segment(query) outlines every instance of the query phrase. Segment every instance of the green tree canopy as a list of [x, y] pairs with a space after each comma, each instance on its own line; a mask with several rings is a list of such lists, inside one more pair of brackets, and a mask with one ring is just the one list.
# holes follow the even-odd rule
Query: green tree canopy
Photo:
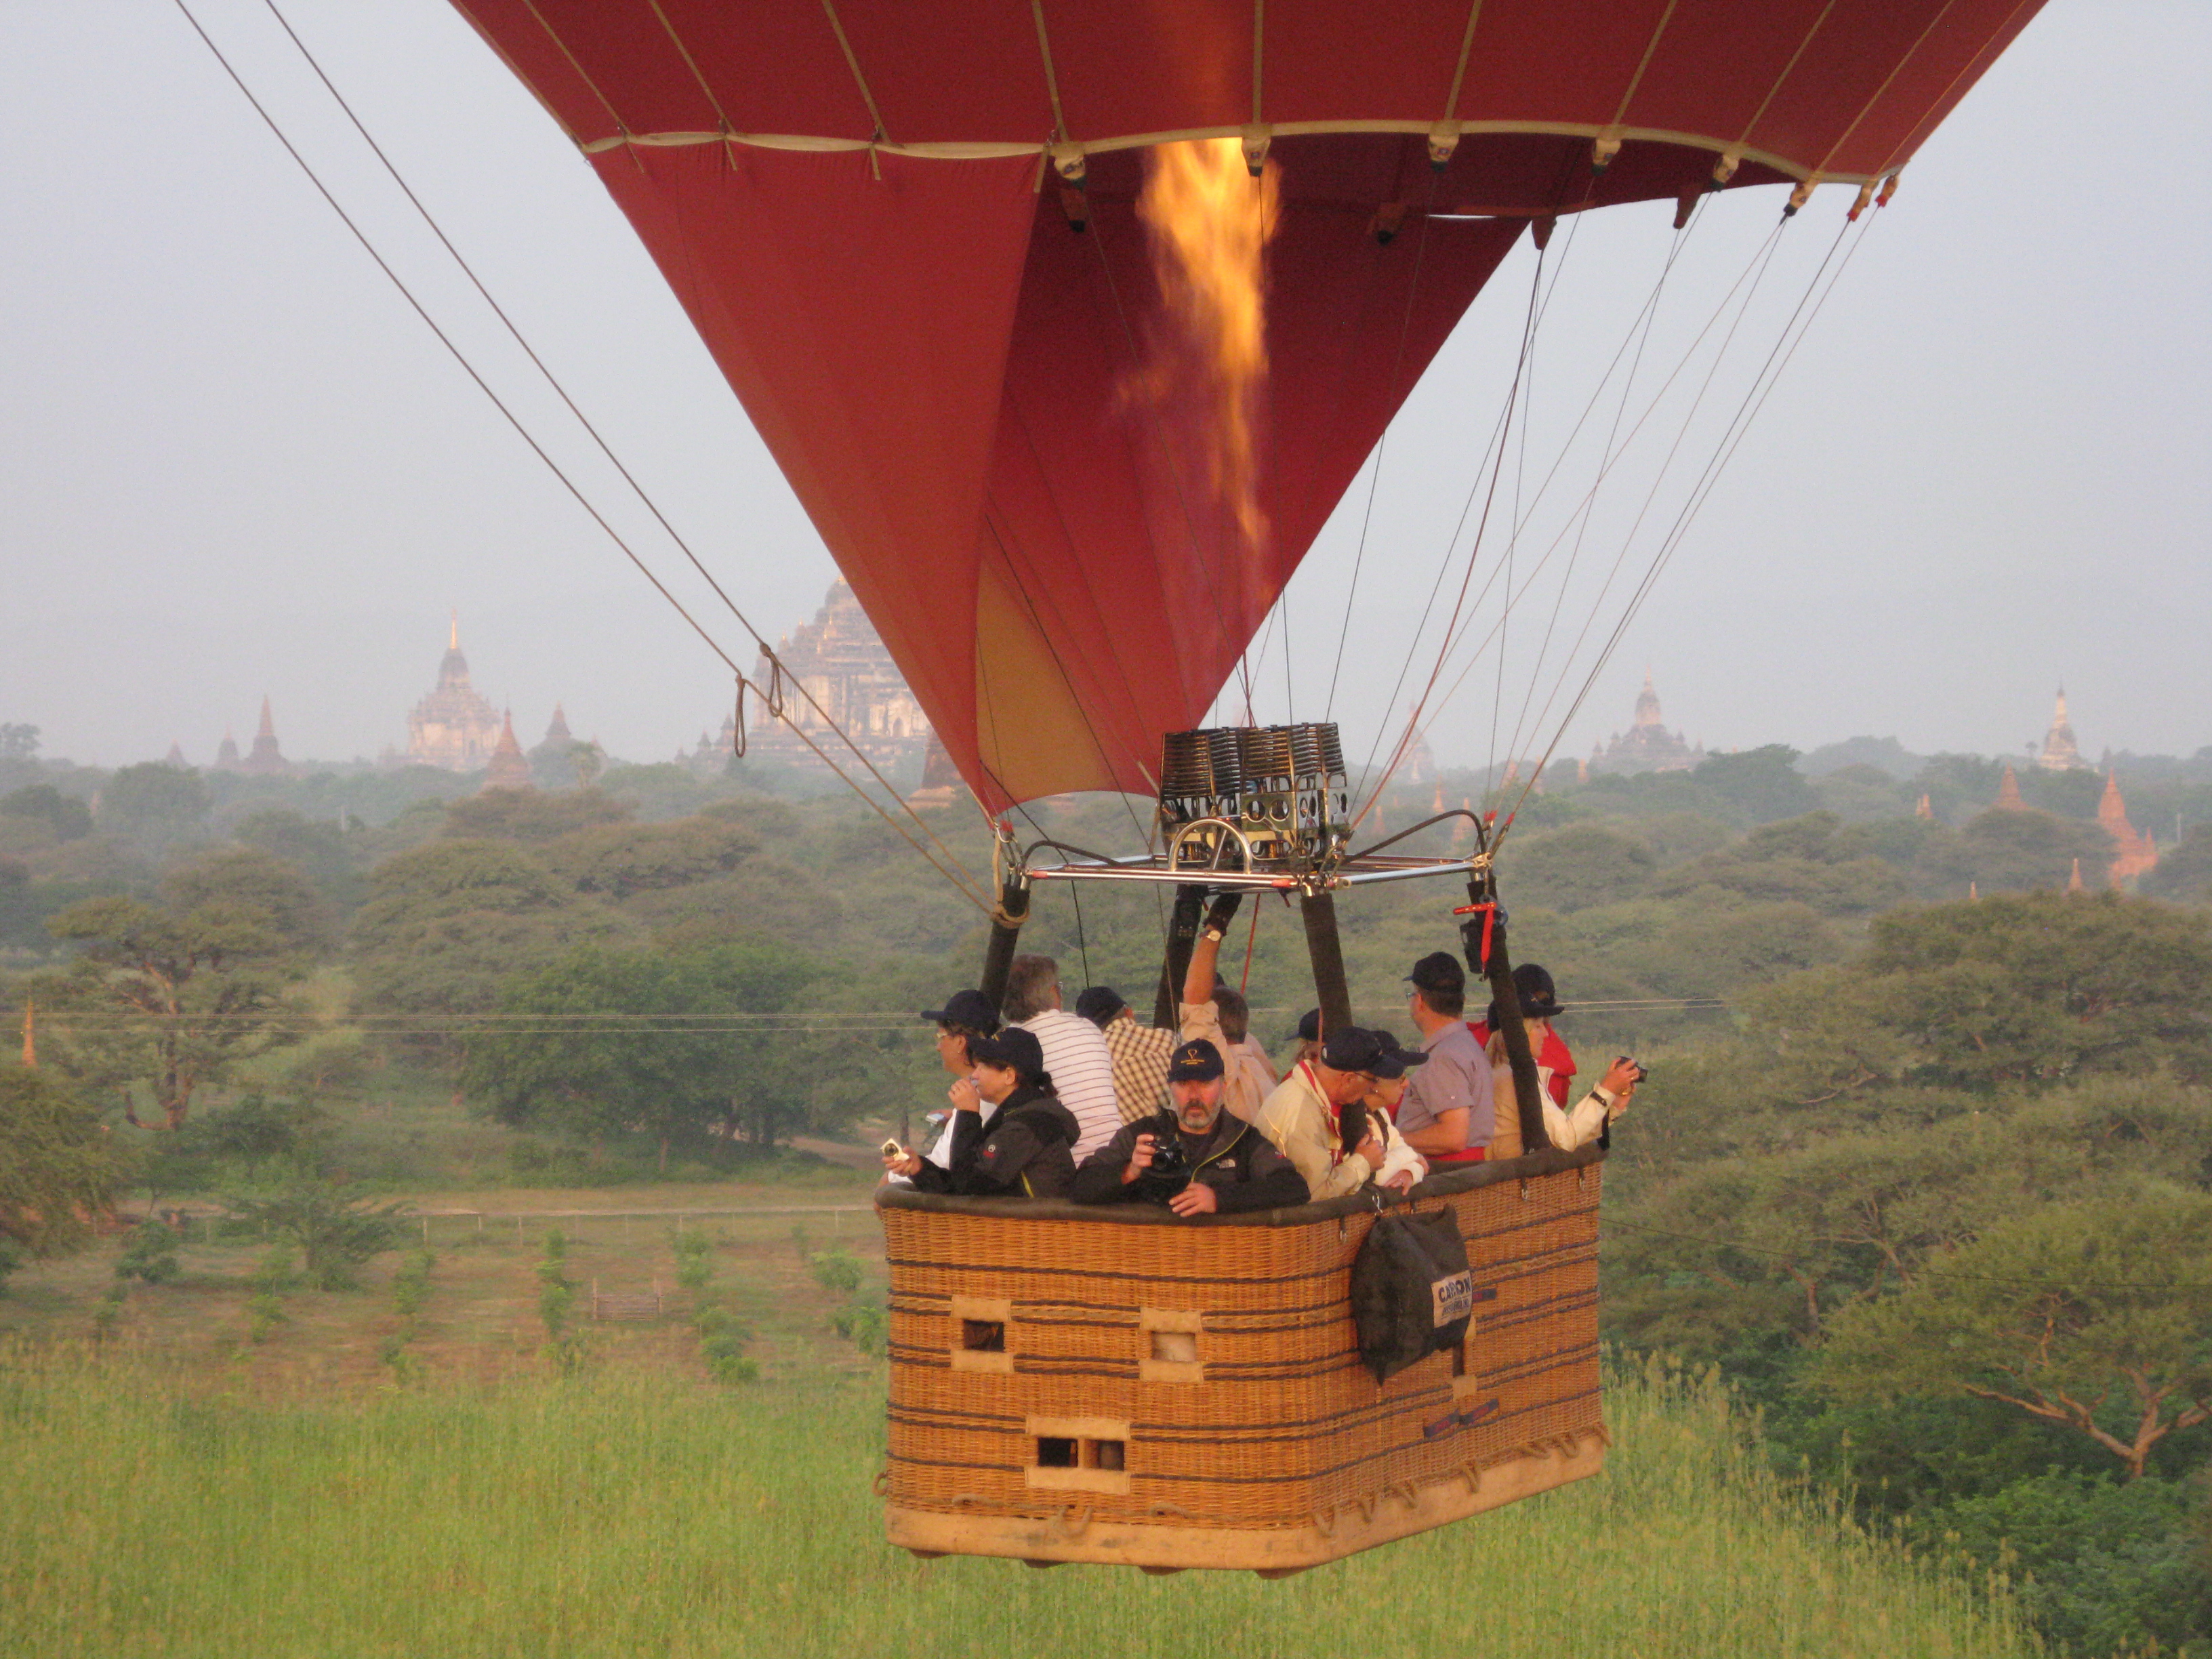
[[2212, 901], [2212, 823], [2194, 825], [2181, 842], [2161, 851], [2158, 866], [2138, 878], [2138, 890], [2148, 896], [2199, 902]]
[[1709, 756], [1691, 775], [1692, 781], [1713, 801], [1719, 815], [1740, 824], [1759, 824], [1802, 815], [1816, 809], [1817, 799], [1804, 776], [1795, 768], [1800, 752], [1784, 744], [1770, 744], [1737, 752]]
[[34, 819], [46, 825], [56, 841], [77, 840], [91, 833], [94, 825], [91, 810], [83, 801], [64, 794], [50, 784], [33, 784], [0, 796], [0, 817]]
[[445, 810], [445, 835], [463, 839], [494, 839], [537, 845], [594, 827], [624, 823], [631, 817], [631, 809], [600, 788], [587, 788], [566, 791], [495, 790], [452, 801]]
[[100, 793], [97, 822], [100, 830], [148, 847], [161, 848], [202, 832], [210, 808], [210, 795], [198, 772], [156, 762], [123, 767], [110, 777]]
[[53, 915], [48, 927], [78, 951], [70, 967], [33, 981], [40, 1003], [61, 1016], [56, 1051], [64, 1067], [84, 1080], [117, 1088], [147, 1085], [167, 1128], [181, 1127], [200, 1088], [222, 1081], [238, 1063], [296, 1039], [309, 1022], [283, 1000], [283, 987], [300, 976], [324, 938], [326, 922], [319, 900], [296, 870], [252, 849], [228, 848], [210, 853], [172, 872], [156, 903], [114, 894], [82, 901]]
[[665, 1158], [671, 1143], [740, 1135], [769, 1144], [805, 1120], [823, 1049], [811, 1035], [760, 1019], [792, 1006], [808, 976], [786, 950], [763, 945], [727, 945], [672, 953], [581, 949], [510, 982], [500, 997], [501, 1027], [469, 1044], [463, 1086], [509, 1123], [539, 1125], [580, 1136], [631, 1132], [652, 1138]]
[[2212, 972], [2212, 925], [2201, 915], [2120, 895], [2044, 892], [1898, 910], [1876, 919], [1867, 951], [1851, 968], [1779, 979], [1742, 998], [1747, 1034], [1778, 1094], [1809, 1104], [1907, 1079], [1942, 1087], [1987, 1088], [2012, 1082], [2041, 1085], [2092, 1073], [2145, 1073], [2166, 1066], [2188, 1079], [2212, 1076], [2212, 1029], [2201, 991]]
[[2138, 1189], [2039, 1207], [1989, 1226], [1971, 1243], [1942, 1254], [1897, 1296], [1863, 1302], [1832, 1316], [1813, 1378], [1837, 1399], [1960, 1392], [2000, 1402], [2084, 1436], [2118, 1458], [2130, 1477], [2141, 1476], [2152, 1449], [2169, 1434], [2212, 1418], [2212, 1194], [2154, 1182]]
[[505, 978], [544, 966], [584, 941], [615, 945], [635, 940], [635, 931], [597, 896], [578, 894], [530, 853], [505, 841], [438, 840], [394, 855], [371, 873], [368, 897], [354, 920], [350, 939], [362, 1007], [374, 1013], [435, 1018], [491, 1011]]
[[95, 1110], [46, 1071], [0, 1065], [0, 1240], [11, 1240], [40, 1255], [70, 1248], [88, 1237], [94, 1220], [111, 1209], [114, 1196], [136, 1171], [138, 1161], [131, 1148], [117, 1140]]
[[1648, 842], [1620, 830], [1597, 824], [1578, 824], [1534, 837], [1512, 849], [1510, 867], [1515, 890], [1528, 902], [1570, 911], [1634, 897], [1651, 885], [1657, 862]]

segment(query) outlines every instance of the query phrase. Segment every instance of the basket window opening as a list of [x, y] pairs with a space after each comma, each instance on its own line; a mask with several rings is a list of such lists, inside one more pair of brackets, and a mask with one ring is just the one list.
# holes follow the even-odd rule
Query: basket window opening
[[1038, 1436], [1036, 1439], [1036, 1467], [1046, 1468], [1076, 1468], [1117, 1472], [1126, 1470], [1126, 1443], [1123, 1439], [1104, 1437]]
[[1006, 1352], [1005, 1322], [967, 1318], [961, 1321], [961, 1346], [967, 1351], [994, 1353]]
[[1190, 1332], [1154, 1328], [1150, 1331], [1151, 1358], [1159, 1361], [1178, 1363], [1196, 1363], [1199, 1358], [1196, 1334]]

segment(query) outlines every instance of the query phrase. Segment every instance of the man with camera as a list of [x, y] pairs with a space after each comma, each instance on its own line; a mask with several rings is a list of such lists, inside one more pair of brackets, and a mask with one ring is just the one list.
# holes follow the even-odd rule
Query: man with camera
[[1110, 1141], [1078, 1169], [1069, 1198], [1079, 1203], [1136, 1201], [1164, 1205], [1181, 1218], [1287, 1206], [1306, 1202], [1309, 1192], [1298, 1171], [1252, 1127], [1224, 1110], [1225, 1064], [1216, 1044], [1201, 1037], [1182, 1044], [1175, 1052], [1167, 1073], [1173, 1109], [1123, 1126]]
[[1364, 1105], [1385, 1073], [1401, 1077], [1407, 1066], [1421, 1064], [1425, 1056], [1387, 1047], [1375, 1031], [1348, 1026], [1328, 1032], [1318, 1055], [1300, 1060], [1263, 1104], [1255, 1127], [1297, 1167], [1315, 1200], [1355, 1193], [1371, 1181], [1404, 1190], [1426, 1176], [1426, 1164], [1382, 1112]]

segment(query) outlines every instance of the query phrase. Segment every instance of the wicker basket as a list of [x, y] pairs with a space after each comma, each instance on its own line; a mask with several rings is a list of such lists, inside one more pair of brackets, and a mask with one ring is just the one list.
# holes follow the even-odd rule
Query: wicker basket
[[1376, 1384], [1359, 1362], [1348, 1299], [1351, 1266], [1375, 1214], [1372, 1200], [1355, 1198], [1255, 1215], [1177, 1219], [1161, 1208], [958, 1200], [887, 1188], [878, 1199], [890, 1275], [889, 1464], [884, 1481], [889, 1539], [921, 1554], [975, 1553], [1060, 1561], [1295, 1571], [1598, 1472], [1603, 1457], [1595, 1327], [1600, 1149], [1489, 1164], [1431, 1179], [1411, 1195], [1416, 1211], [1453, 1210], [1467, 1242], [1479, 1300], [1466, 1343]]

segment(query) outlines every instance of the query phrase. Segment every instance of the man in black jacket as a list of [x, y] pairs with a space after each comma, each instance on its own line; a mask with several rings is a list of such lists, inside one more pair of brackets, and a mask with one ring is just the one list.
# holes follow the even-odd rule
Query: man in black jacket
[[[942, 1168], [903, 1146], [884, 1160], [888, 1172], [909, 1177], [919, 1190], [974, 1196], [1057, 1198], [1066, 1196], [1075, 1172], [1072, 1148], [1079, 1133], [1075, 1119], [1054, 1094], [1037, 1037], [1028, 1030], [1011, 1026], [994, 1035], [970, 1036], [966, 1042], [974, 1066], [972, 1075], [956, 1081], [948, 1092], [954, 1106], [949, 1164]], [[986, 1128], [982, 1109], [987, 1103], [997, 1109]]]
[[1307, 1201], [1307, 1185], [1296, 1168], [1249, 1125], [1223, 1110], [1225, 1064], [1215, 1044], [1200, 1037], [1180, 1045], [1167, 1072], [1174, 1109], [1125, 1125], [1113, 1139], [1078, 1169], [1070, 1197], [1079, 1204], [1138, 1200], [1164, 1204], [1180, 1217], [1296, 1206]]

